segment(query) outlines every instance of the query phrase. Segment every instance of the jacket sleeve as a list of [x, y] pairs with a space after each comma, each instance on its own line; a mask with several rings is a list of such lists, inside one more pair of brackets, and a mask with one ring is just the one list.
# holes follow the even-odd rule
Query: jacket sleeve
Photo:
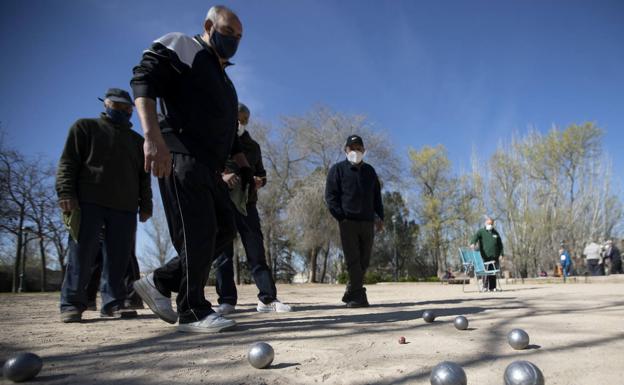
[[172, 64], [172, 57], [173, 53], [162, 44], [158, 42], [154, 42], [151, 47], [143, 52], [142, 58], [139, 64], [133, 68], [133, 76], [130, 83], [135, 99], [141, 97], [146, 97], [155, 100], [159, 97], [163, 97], [168, 86], [172, 83], [175, 70]]
[[267, 176], [267, 174], [263, 164], [262, 157], [261, 149], [259, 145], [257, 143], [258, 159], [258, 160], [255, 165], [255, 176], [261, 178], [263, 182], [262, 181], [262, 186], [265, 186], [267, 182], [266, 174]]
[[82, 164], [81, 154], [86, 151], [86, 138], [84, 133], [81, 129], [79, 120], [70, 127], [63, 151], [58, 164], [56, 179], [56, 189], [59, 200], [64, 199], [77, 199], [77, 184]]
[[341, 221], [346, 218], [342, 209], [341, 200], [342, 193], [341, 188], [340, 179], [338, 174], [336, 165], [330, 168], [327, 178], [325, 194], [325, 200], [329, 210], [332, 216], [339, 221]]
[[243, 152], [243, 149], [239, 136], [235, 134], [234, 140], [232, 146], [230, 153], [231, 156], [238, 154]]
[[500, 250], [500, 252], [499, 256], [502, 255], [504, 255], [504, 250], [502, 240], [500, 234], [496, 233], [498, 234], [497, 241], [498, 250]]
[[384, 220], [384, 211], [381, 192], [381, 185], [378, 177], [375, 175], [374, 201], [374, 208], [375, 212], [379, 218], [379, 219]]
[[[149, 173], [145, 172], [144, 168], [141, 166], [139, 170], [139, 211], [142, 213], [146, 213], [150, 215], [153, 213], [152, 191], [151, 186], [151, 178]], [[144, 157], [143, 146], [140, 144], [141, 159], [145, 158]]]
[[480, 239], [480, 230], [478, 230], [472, 237], [470, 241], [471, 246], [472, 245], [477, 243]]

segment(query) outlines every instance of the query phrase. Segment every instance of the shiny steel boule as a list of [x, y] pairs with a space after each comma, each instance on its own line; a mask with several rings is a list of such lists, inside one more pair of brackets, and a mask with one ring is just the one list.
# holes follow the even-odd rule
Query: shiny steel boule
[[272, 362], [274, 358], [274, 351], [272, 347], [268, 344], [264, 342], [259, 342], [252, 345], [247, 355], [249, 363], [255, 368], [262, 369], [267, 368]]
[[504, 381], [505, 385], [544, 385], [545, 382], [543, 374], [537, 366], [530, 362], [526, 361], [515, 361], [508, 365], [504, 373]]
[[468, 328], [469, 322], [465, 316], [459, 316], [455, 318], [454, 323], [456, 329], [461, 330], [465, 330]]
[[507, 336], [507, 340], [509, 344], [513, 349], [518, 350], [522, 350], [528, 347], [530, 341], [529, 336], [524, 330], [520, 329], [514, 329], [509, 332]]
[[465, 373], [461, 366], [453, 362], [448, 361], [444, 361], [435, 366], [432, 371], [430, 377], [430, 381], [431, 385], [467, 385], [467, 378]]
[[429, 323], [434, 322], [436, 316], [434, 312], [430, 310], [426, 310], [425, 312], [424, 310], [422, 317], [425, 322]]
[[8, 359], [3, 366], [3, 376], [8, 379], [14, 382], [20, 382], [29, 380], [35, 377], [40, 371], [43, 365], [42, 359], [37, 355], [33, 353], [22, 353]]

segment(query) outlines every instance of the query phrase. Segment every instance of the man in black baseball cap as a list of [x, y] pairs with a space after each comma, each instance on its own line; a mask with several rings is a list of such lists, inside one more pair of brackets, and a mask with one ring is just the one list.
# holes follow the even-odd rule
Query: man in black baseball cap
[[133, 110], [132, 100], [126, 91], [118, 89], [108, 89], [104, 101], [105, 112], [98, 118], [77, 120], [70, 129], [57, 169], [56, 187], [60, 208], [69, 220], [71, 234], [67, 267], [61, 290], [61, 322], [80, 322], [88, 304], [86, 287], [91, 277], [93, 265], [100, 248], [100, 234], [104, 227], [103, 275], [107, 284], [102, 285], [101, 294], [102, 299], [101, 316], [119, 318], [137, 315], [124, 307], [127, 291], [124, 280], [131, 257], [137, 223], [137, 212], [142, 223], [152, 215], [152, 197], [150, 176], [143, 168], [143, 138], [131, 128], [130, 118]]
[[347, 138], [344, 149], [347, 159], [332, 166], [329, 171], [326, 184], [325, 199], [331, 214], [339, 223], [340, 236], [349, 277], [349, 281], [342, 299], [348, 308], [365, 307], [369, 306], [366, 290], [363, 286], [363, 280], [370, 260], [374, 238], [375, 223], [379, 231], [383, 226], [384, 211], [381, 196], [381, 186], [375, 170], [371, 165], [363, 162], [365, 150], [362, 138], [357, 135], [352, 135]]

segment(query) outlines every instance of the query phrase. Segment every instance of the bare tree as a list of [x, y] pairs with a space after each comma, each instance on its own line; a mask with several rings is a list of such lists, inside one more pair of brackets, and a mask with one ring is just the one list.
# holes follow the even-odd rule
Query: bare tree
[[163, 265], [173, 256], [174, 250], [172, 244], [162, 203], [156, 199], [153, 210], [153, 215], [146, 225], [145, 231], [147, 235], [148, 243], [146, 244], [142, 254], [142, 261], [149, 269], [154, 269]]

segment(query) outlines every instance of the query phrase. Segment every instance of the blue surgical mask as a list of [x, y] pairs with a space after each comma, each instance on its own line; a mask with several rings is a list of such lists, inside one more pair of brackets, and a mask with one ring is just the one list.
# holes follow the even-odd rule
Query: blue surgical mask
[[215, 50], [220, 58], [224, 59], [228, 59], [234, 56], [238, 48], [239, 40], [237, 37], [224, 35], [218, 32], [215, 28], [210, 38], [210, 42], [212, 46]]
[[118, 124], [125, 124], [129, 123], [132, 114], [127, 112], [128, 111], [113, 109], [107, 106], [106, 111], [106, 113], [110, 119], [114, 122]]

